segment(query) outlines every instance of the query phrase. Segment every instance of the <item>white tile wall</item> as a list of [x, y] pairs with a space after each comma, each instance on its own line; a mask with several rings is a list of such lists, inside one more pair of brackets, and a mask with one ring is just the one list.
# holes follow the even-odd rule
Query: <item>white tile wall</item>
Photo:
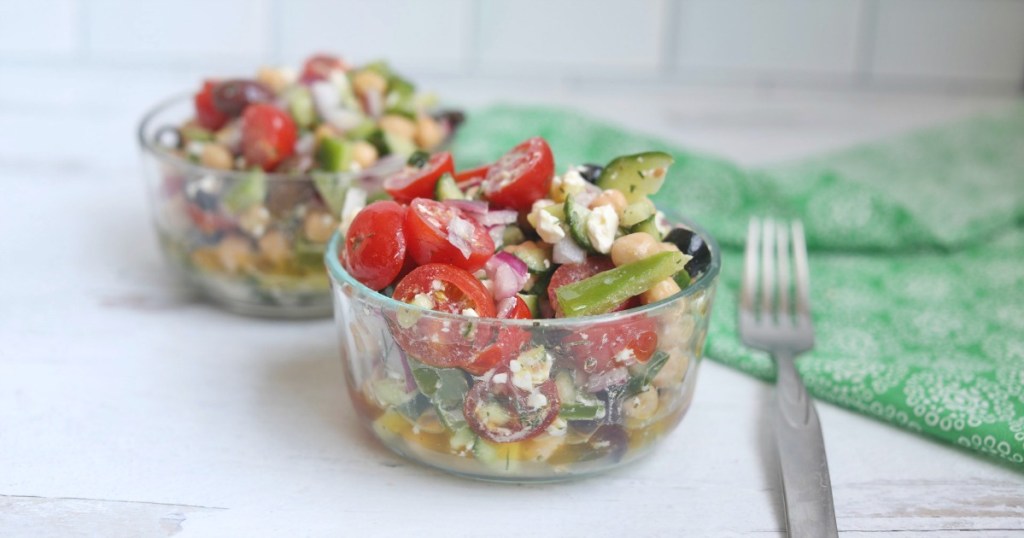
[[1019, 83], [1024, 66], [1024, 2], [1017, 0], [885, 0], [879, 3], [877, 31], [873, 54], [874, 73], [880, 76], [918, 76], [971, 79], [994, 79]]
[[825, 84], [856, 89], [892, 85], [932, 88], [954, 80], [959, 88], [1018, 91], [1024, 81], [1024, 0], [431, 0], [9, 0], [0, 0], [0, 70], [73, 65], [77, 69], [114, 64], [154, 70], [212, 71], [214, 64], [245, 73], [266, 62], [297, 62], [314, 50], [335, 51], [356, 62], [385, 57], [409, 74], [513, 82], [581, 83], [612, 88], [626, 84], [666, 86], [712, 81], [739, 84], [808, 85]]

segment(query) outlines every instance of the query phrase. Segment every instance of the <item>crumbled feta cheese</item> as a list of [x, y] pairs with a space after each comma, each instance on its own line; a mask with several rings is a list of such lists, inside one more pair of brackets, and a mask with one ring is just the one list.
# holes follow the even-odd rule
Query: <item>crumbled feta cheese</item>
[[495, 384], [503, 384], [507, 383], [508, 379], [508, 374], [503, 372], [502, 373], [494, 374], [492, 378], [491, 377], [491, 382]]
[[414, 297], [411, 304], [421, 307], [425, 309], [433, 309], [435, 305], [434, 301], [432, 297], [429, 293], [417, 293]]
[[615, 209], [612, 205], [608, 204], [595, 207], [586, 218], [586, 228], [587, 234], [592, 246], [596, 251], [606, 254], [610, 251], [611, 246], [615, 239], [615, 234], [618, 228], [619, 222], [618, 216]]
[[367, 195], [365, 190], [355, 187], [350, 187], [346, 192], [341, 211], [340, 218], [339, 230], [342, 236], [346, 235], [347, 231], [358, 212], [366, 205]]
[[564, 202], [569, 193], [574, 195], [583, 191], [586, 187], [586, 182], [576, 167], [569, 167], [566, 173], [561, 176], [555, 175], [552, 180], [550, 191], [551, 198], [556, 202]]
[[444, 287], [443, 283], [438, 279], [434, 279], [431, 281], [431, 285], [430, 289], [433, 291], [441, 291], [445, 288]]
[[565, 231], [561, 226], [561, 222], [557, 217], [546, 211], [540, 211], [538, 222], [536, 229], [542, 240], [548, 243], [553, 244], [557, 243], [565, 237]]
[[555, 205], [555, 202], [549, 199], [539, 199], [532, 204], [530, 213], [527, 216], [527, 220], [535, 229], [539, 224], [540, 214], [544, 208]]
[[189, 156], [199, 158], [201, 155], [205, 146], [205, 143], [200, 141], [192, 140], [187, 143], [186, 147], [186, 151]]
[[544, 407], [548, 404], [548, 400], [546, 396], [539, 392], [532, 392], [527, 398], [527, 406], [531, 409], [540, 409]]
[[548, 427], [545, 432], [550, 435], [556, 437], [564, 436], [567, 432], [567, 421], [563, 418], [556, 418]]
[[461, 314], [464, 316], [475, 317], [479, 317], [479, 315], [474, 309], [470, 308], [467, 308], [462, 310]]
[[553, 360], [541, 345], [521, 353], [517, 358], [510, 361], [509, 368], [512, 373], [512, 384], [524, 390], [531, 390], [548, 380]]
[[190, 198], [194, 198], [201, 192], [209, 194], [217, 194], [220, 190], [221, 184], [217, 177], [211, 174], [206, 174], [197, 181], [187, 183], [185, 187], [186, 194]]
[[626, 347], [614, 355], [614, 360], [620, 364], [627, 365], [631, 364], [636, 361], [636, 356], [634, 352], [630, 347]]

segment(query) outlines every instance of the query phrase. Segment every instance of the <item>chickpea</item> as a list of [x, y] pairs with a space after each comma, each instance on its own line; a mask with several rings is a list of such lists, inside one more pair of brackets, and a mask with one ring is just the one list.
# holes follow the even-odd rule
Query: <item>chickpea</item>
[[616, 189], [603, 190], [604, 191], [592, 201], [589, 207], [592, 209], [604, 205], [612, 205], [615, 209], [617, 214], [621, 219], [622, 212], [628, 204], [622, 192]]
[[292, 82], [294, 77], [284, 70], [270, 67], [261, 67], [257, 74], [256, 80], [267, 87], [276, 94], [280, 93]]
[[267, 260], [276, 265], [286, 262], [291, 256], [291, 249], [287, 237], [280, 231], [275, 230], [265, 234], [259, 239], [258, 244], [259, 249], [263, 257]]
[[387, 80], [377, 72], [369, 70], [363, 70], [356, 73], [352, 80], [352, 85], [355, 92], [360, 95], [366, 95], [367, 93], [374, 92], [384, 94], [387, 88]]
[[652, 387], [626, 400], [623, 405], [623, 413], [629, 418], [637, 420], [646, 420], [653, 417], [658, 408], [658, 390]]
[[217, 143], [222, 145], [231, 150], [237, 150], [241, 144], [241, 130], [238, 121], [228, 123], [214, 134], [214, 139]]
[[669, 351], [669, 357], [652, 381], [652, 385], [657, 388], [666, 388], [673, 387], [681, 383], [688, 369], [690, 358], [680, 348], [675, 348]]
[[363, 169], [367, 169], [377, 162], [379, 156], [378, 151], [375, 146], [363, 140], [360, 140], [353, 143], [353, 160]]
[[221, 266], [229, 273], [236, 273], [252, 265], [253, 252], [249, 241], [244, 237], [237, 235], [232, 235], [224, 238], [216, 247], [216, 254]]
[[659, 243], [649, 234], [642, 232], [637, 232], [620, 237], [613, 242], [610, 252], [613, 263], [617, 266], [619, 266], [645, 258], [656, 252]]
[[271, 215], [268, 209], [262, 204], [256, 204], [245, 210], [240, 216], [238, 220], [239, 226], [245, 231], [254, 237], [258, 237], [263, 235], [270, 220]]
[[382, 130], [403, 138], [409, 139], [413, 139], [416, 133], [416, 124], [411, 120], [404, 116], [393, 114], [388, 114], [380, 118], [379, 122], [379, 126]]
[[565, 442], [565, 435], [559, 436], [543, 434], [524, 443], [524, 449], [523, 456], [526, 461], [532, 461], [543, 462], [548, 460]]
[[314, 138], [316, 145], [319, 145], [325, 138], [338, 136], [340, 134], [336, 128], [329, 124], [323, 123], [314, 130]]
[[221, 170], [228, 170], [232, 168], [234, 159], [228, 148], [223, 145], [216, 143], [206, 143], [203, 147], [200, 159], [201, 165], [211, 168]]
[[690, 346], [690, 341], [696, 328], [696, 322], [693, 316], [688, 314], [681, 314], [677, 316], [675, 315], [665, 319], [669, 322], [665, 326], [665, 330], [661, 336], [660, 343], [665, 346], [676, 346], [685, 348]]
[[306, 214], [303, 226], [305, 236], [312, 242], [322, 244], [327, 242], [335, 231], [337, 225], [337, 221], [329, 212], [314, 210]]
[[415, 141], [418, 146], [424, 149], [429, 150], [434, 148], [442, 142], [444, 136], [444, 132], [439, 123], [431, 117], [422, 113], [417, 118], [415, 124], [416, 129], [415, 136]]
[[672, 296], [681, 291], [681, 289], [675, 281], [670, 277], [662, 280], [646, 291], [641, 294], [641, 304], [649, 304], [657, 302]]

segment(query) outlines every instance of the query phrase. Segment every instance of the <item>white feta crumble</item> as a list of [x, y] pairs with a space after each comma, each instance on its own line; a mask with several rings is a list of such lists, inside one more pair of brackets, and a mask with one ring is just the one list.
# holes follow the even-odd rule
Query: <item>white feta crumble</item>
[[610, 251], [611, 246], [615, 239], [615, 234], [618, 229], [619, 223], [619, 219], [615, 209], [611, 204], [605, 204], [594, 208], [587, 217], [586, 222], [586, 227], [587, 235], [593, 248], [601, 253], [606, 254]]
[[565, 238], [565, 231], [561, 226], [561, 222], [557, 217], [546, 211], [540, 211], [538, 222], [536, 229], [542, 240], [551, 244], [555, 244]]
[[548, 400], [546, 396], [539, 392], [532, 392], [527, 398], [527, 406], [532, 409], [540, 409], [544, 407], [548, 404]]
[[429, 293], [417, 293], [414, 297], [411, 304], [421, 307], [425, 309], [433, 309], [435, 305], [434, 301], [432, 297]]
[[209, 194], [217, 194], [220, 190], [221, 184], [217, 177], [211, 174], [206, 174], [197, 181], [186, 183], [185, 190], [189, 198], [194, 198], [201, 192]]
[[627, 365], [631, 364], [636, 361], [636, 356], [634, 352], [630, 347], [626, 347], [614, 355], [614, 360], [620, 364]]
[[508, 379], [508, 374], [503, 372], [495, 374], [491, 378], [491, 382], [495, 384], [503, 384], [507, 383]]
[[472, 308], [467, 308], [462, 310], [461, 314], [464, 316], [475, 317], [479, 317], [479, 314]]
[[339, 230], [342, 236], [346, 235], [349, 227], [357, 214], [366, 204], [367, 198], [367, 194], [365, 190], [355, 187], [351, 187], [346, 191], [342, 207], [340, 217]]
[[554, 200], [546, 199], [539, 199], [532, 204], [530, 213], [527, 216], [527, 220], [535, 229], [539, 224], [540, 214], [544, 208], [555, 205]]
[[563, 418], [557, 418], [546, 428], [546, 433], [550, 435], [555, 437], [559, 437], [564, 436], [567, 432], [567, 420]]
[[431, 288], [430, 286], [431, 291], [441, 291], [445, 288], [444, 287], [443, 283], [438, 279], [433, 279], [431, 282]]
[[524, 390], [531, 390], [548, 380], [553, 360], [541, 345], [521, 353], [516, 359], [510, 361], [509, 368], [512, 373], [512, 384]]

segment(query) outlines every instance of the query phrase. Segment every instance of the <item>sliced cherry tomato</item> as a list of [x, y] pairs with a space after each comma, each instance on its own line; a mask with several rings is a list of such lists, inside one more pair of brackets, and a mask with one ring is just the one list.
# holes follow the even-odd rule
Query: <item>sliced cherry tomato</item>
[[242, 136], [242, 151], [248, 164], [258, 166], [265, 170], [271, 170], [293, 153], [297, 135], [297, 128], [291, 117], [283, 111], [269, 104], [259, 103], [248, 106], [243, 113]]
[[522, 142], [503, 156], [489, 168], [483, 183], [483, 193], [487, 199], [498, 205], [520, 210], [528, 210], [535, 201], [546, 196], [549, 192], [554, 172], [554, 160], [550, 147], [543, 138], [535, 137]]
[[479, 167], [456, 172], [453, 177], [462, 189], [463, 185], [470, 186], [481, 183], [486, 176], [489, 170], [493, 164], [487, 164]]
[[[409, 248], [409, 254], [418, 264], [441, 263], [451, 264], [469, 271], [474, 271], [481, 268], [494, 252], [494, 242], [485, 228], [472, 219], [466, 217], [458, 208], [436, 201], [418, 197], [410, 203], [406, 218], [405, 231]], [[449, 238], [456, 239], [454, 244]], [[456, 244], [462, 245], [462, 250]]]
[[300, 78], [301, 83], [309, 83], [322, 80], [327, 80], [333, 71], [345, 72], [349, 70], [349, 66], [340, 58], [336, 56], [325, 54], [318, 54], [312, 56], [306, 60]]
[[[549, 302], [554, 311], [555, 317], [564, 317], [556, 297], [556, 290], [564, 285], [579, 281], [615, 267], [610, 258], [603, 256], [589, 256], [584, 263], [576, 264], [564, 264], [558, 267], [552, 275], [548, 288]], [[639, 300], [634, 296], [611, 311], [618, 311], [639, 306]]]
[[219, 129], [228, 121], [229, 117], [218, 109], [214, 104], [213, 91], [217, 83], [213, 81], [204, 81], [202, 89], [194, 95], [194, 101], [196, 120], [200, 126], [211, 131]]
[[623, 367], [640, 362], [647, 362], [656, 351], [658, 340], [656, 323], [651, 318], [639, 317], [634, 320], [603, 322], [569, 334], [562, 340], [562, 344], [579, 369], [591, 374], [603, 373], [617, 367]]
[[[504, 326], [494, 330], [497, 334], [494, 343], [488, 346], [478, 353], [471, 362], [463, 367], [467, 372], [479, 376], [497, 367], [507, 365], [521, 350], [526, 343], [530, 341], [531, 336], [529, 332], [521, 328]], [[532, 315], [526, 303], [520, 297], [515, 296], [515, 305], [504, 319], [531, 319]]]
[[345, 253], [341, 260], [351, 275], [357, 280], [373, 290], [381, 290], [393, 282], [402, 269], [406, 259], [406, 238], [402, 231], [405, 221], [406, 208], [394, 202], [388, 201], [378, 201], [367, 206], [357, 213], [348, 230], [345, 241]]
[[[390, 322], [395, 340], [403, 350], [424, 363], [436, 367], [462, 367], [471, 362], [479, 349], [494, 339], [488, 325], [482, 325], [470, 316], [460, 320], [442, 320], [399, 310]], [[396, 285], [393, 296], [396, 300], [447, 313], [469, 315], [471, 310], [479, 317], [495, 317], [495, 306], [493, 300], [483, 284], [467, 271], [448, 264], [428, 264], [415, 268]]]
[[186, 210], [189, 218], [199, 231], [208, 236], [215, 235], [216, 233], [229, 230], [233, 228], [233, 224], [230, 219], [215, 212], [206, 211], [198, 205], [194, 203], [187, 203]]
[[442, 152], [434, 155], [421, 167], [409, 166], [385, 179], [383, 183], [384, 188], [397, 202], [406, 204], [417, 198], [433, 198], [436, 184], [444, 173], [454, 174], [454, 166], [451, 153], [447, 152]]
[[[542, 433], [557, 417], [560, 407], [557, 388], [553, 380], [547, 380], [534, 390], [543, 397], [543, 404], [538, 406], [535, 397], [531, 398], [531, 394], [516, 387], [511, 382], [512, 375], [507, 370], [498, 372], [507, 374], [503, 376], [495, 375], [486, 380], [477, 380], [467, 394], [464, 403], [463, 411], [469, 427], [481, 437], [495, 443], [510, 443], [530, 439]], [[495, 376], [503, 382], [495, 382]]]

